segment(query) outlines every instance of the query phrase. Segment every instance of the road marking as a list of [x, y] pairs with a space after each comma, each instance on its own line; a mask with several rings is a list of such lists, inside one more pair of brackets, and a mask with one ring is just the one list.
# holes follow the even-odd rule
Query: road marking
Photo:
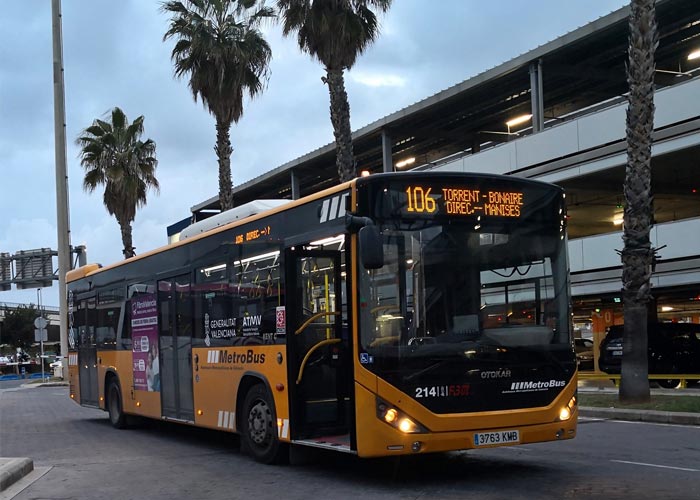
[[700, 469], [686, 468], [669, 466], [654, 464], [627, 461], [619, 460], [611, 460], [611, 462], [636, 465], [652, 467], [677, 470], [692, 472], [700, 472]]
[[605, 420], [612, 423], [625, 424], [649, 425], [684, 428], [687, 429], [693, 429], [700, 430], [700, 426], [687, 425], [681, 424], [673, 424], [653, 422], [635, 421], [614, 420], [604, 419]]

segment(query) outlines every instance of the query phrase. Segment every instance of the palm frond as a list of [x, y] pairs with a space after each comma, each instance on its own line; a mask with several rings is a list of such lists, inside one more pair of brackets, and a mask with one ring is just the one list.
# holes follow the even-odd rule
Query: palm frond
[[154, 173], [158, 163], [156, 157], [156, 143], [150, 139], [143, 141], [139, 140], [144, 131], [144, 116], [139, 116], [130, 124], [125, 114], [120, 108], [114, 108], [109, 115], [112, 123], [97, 118], [91, 126], [82, 131], [76, 142], [80, 147], [80, 162], [86, 173], [82, 183], [86, 192], [93, 192], [100, 186], [104, 186], [103, 202], [109, 214], [115, 216], [120, 223], [131, 223], [134, 219], [137, 208], [146, 204], [146, 195], [149, 188], [159, 192], [159, 185]]

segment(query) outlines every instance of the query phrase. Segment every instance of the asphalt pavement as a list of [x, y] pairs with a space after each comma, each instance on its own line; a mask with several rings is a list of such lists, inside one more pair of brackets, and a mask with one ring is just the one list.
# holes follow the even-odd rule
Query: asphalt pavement
[[[579, 407], [579, 415], [583, 417], [613, 420], [639, 421], [683, 425], [700, 426], [700, 413], [654, 411], [650, 410], [636, 410], [609, 408]], [[34, 470], [33, 459], [24, 457], [0, 457], [0, 500], [5, 498], [2, 492], [8, 490], [11, 486]], [[579, 392], [598, 393], [617, 393], [617, 388], [611, 381], [597, 381], [587, 380], [579, 382]], [[655, 389], [651, 389], [652, 394], [678, 396], [683, 395], [700, 396], [700, 390]], [[17, 382], [11, 385], [14, 389], [33, 388], [68, 385], [64, 382], [55, 382], [28, 384], [22, 384]]]

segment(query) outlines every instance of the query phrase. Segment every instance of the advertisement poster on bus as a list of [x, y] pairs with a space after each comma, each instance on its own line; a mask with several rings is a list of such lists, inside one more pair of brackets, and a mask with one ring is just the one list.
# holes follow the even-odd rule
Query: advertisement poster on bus
[[160, 392], [159, 356], [158, 349], [158, 319], [156, 294], [145, 294], [131, 299], [131, 322], [133, 365], [133, 374], [134, 386], [136, 390]]

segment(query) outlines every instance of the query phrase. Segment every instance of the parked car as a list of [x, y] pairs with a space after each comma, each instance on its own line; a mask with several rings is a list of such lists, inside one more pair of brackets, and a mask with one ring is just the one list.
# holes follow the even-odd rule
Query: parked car
[[[650, 374], [700, 374], [700, 324], [684, 323], [650, 323], [647, 330], [648, 334], [648, 365]], [[599, 367], [603, 372], [616, 374], [620, 373], [623, 348], [623, 325], [617, 325], [609, 328], [606, 336], [600, 346]], [[676, 387], [679, 383], [680, 379], [669, 379], [667, 380], [658, 380], [659, 385], [666, 388]]]
[[575, 350], [578, 363], [579, 370], [585, 370], [592, 371], [594, 368], [594, 354], [593, 352], [594, 344], [592, 340], [587, 338], [575, 338], [574, 341]]

